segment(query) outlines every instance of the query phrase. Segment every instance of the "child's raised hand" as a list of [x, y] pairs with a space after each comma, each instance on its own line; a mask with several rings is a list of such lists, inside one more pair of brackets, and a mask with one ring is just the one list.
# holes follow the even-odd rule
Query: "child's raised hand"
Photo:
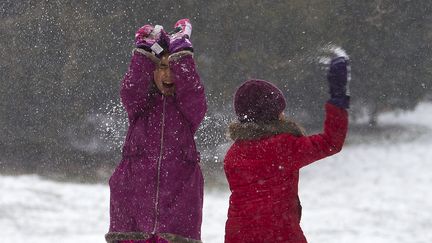
[[327, 76], [329, 87], [329, 92], [331, 96], [330, 102], [337, 106], [345, 109], [349, 108], [350, 99], [349, 96], [350, 95], [349, 88], [349, 84], [351, 76], [350, 72], [351, 70], [348, 56], [343, 49], [337, 48], [332, 52], [333, 56], [330, 60]]
[[193, 51], [192, 42], [191, 44], [190, 38], [192, 31], [192, 26], [189, 20], [190, 19], [179, 19], [174, 26], [174, 28], [178, 31], [169, 36], [170, 41], [169, 48], [169, 52], [172, 54], [180, 51], [187, 50]]
[[192, 27], [191, 23], [189, 19], [185, 18], [186, 19], [182, 19], [178, 20], [174, 26], [175, 29], [179, 29], [181, 30], [177, 32], [173, 35], [177, 35], [179, 37], [185, 36], [190, 39], [192, 31]]
[[153, 51], [157, 55], [161, 53], [168, 45], [169, 39], [166, 33], [161, 25], [151, 26], [153, 25], [144, 25], [138, 29], [135, 35], [135, 45], [137, 48], [141, 48], [149, 52]]
[[160, 34], [158, 30], [155, 30], [154, 26], [150, 25], [144, 25], [137, 30], [135, 34], [135, 45], [137, 48], [141, 48], [147, 50], [147, 51], [151, 51], [151, 47], [156, 41], [159, 38]]
[[329, 92], [332, 97], [339, 97], [349, 95], [348, 83], [350, 75], [349, 61], [346, 57], [340, 56], [334, 58], [331, 60], [328, 72], [327, 77], [329, 84]]

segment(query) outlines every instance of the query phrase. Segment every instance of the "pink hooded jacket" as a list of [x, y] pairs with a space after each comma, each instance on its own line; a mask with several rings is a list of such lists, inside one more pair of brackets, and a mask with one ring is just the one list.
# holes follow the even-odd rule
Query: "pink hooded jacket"
[[128, 114], [129, 126], [123, 149], [122, 159], [109, 181], [111, 195], [110, 202], [110, 229], [106, 236], [107, 242], [117, 242], [123, 240], [144, 240], [156, 235], [172, 242], [201, 242], [201, 231], [203, 196], [203, 178], [199, 163], [200, 159], [194, 140], [194, 135], [207, 110], [204, 87], [196, 70], [192, 53], [171, 58], [169, 63], [172, 74], [172, 79], [176, 86], [176, 92], [174, 96], [164, 96], [158, 91], [153, 82], [153, 75], [156, 65], [149, 56], [135, 50], [128, 70], [122, 82], [121, 91], [122, 102]]

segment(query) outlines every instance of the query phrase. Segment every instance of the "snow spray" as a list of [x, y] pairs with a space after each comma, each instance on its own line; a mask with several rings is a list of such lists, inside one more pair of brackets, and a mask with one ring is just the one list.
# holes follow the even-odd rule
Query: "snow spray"
[[[322, 54], [318, 56], [318, 63], [324, 65], [325, 69], [328, 69], [330, 63], [333, 58], [339, 57], [343, 57], [347, 60], [349, 60], [349, 57], [346, 52], [342, 47], [330, 44], [321, 49]], [[348, 83], [346, 87], [347, 87], [347, 95], [350, 95], [350, 88], [349, 90], [350, 85], [349, 84], [351, 80], [351, 65], [348, 65], [348, 78], [347, 76]]]
[[119, 100], [110, 100], [105, 107], [100, 108], [97, 115], [98, 121], [97, 131], [100, 138], [110, 150], [121, 150], [122, 145], [124, 141], [124, 137], [126, 133], [128, 122], [126, 114], [122, 105]]
[[332, 44], [328, 44], [327, 46], [320, 48], [319, 53], [320, 53], [317, 59], [318, 59], [318, 63], [326, 65], [329, 65], [331, 60], [336, 57], [343, 57], [349, 60], [349, 57], [344, 49], [339, 46], [334, 45]]

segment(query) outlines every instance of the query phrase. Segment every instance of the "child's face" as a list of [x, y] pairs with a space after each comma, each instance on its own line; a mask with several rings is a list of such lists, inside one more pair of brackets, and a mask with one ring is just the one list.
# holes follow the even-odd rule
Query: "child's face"
[[168, 96], [174, 95], [175, 91], [175, 85], [172, 81], [171, 76], [171, 71], [169, 66], [168, 55], [163, 55], [160, 63], [154, 72], [154, 81], [156, 85], [159, 90], [163, 95]]

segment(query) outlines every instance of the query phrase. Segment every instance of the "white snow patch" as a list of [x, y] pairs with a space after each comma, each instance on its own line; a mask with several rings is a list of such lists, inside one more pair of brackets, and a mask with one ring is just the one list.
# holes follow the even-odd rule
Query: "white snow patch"
[[[365, 243], [423, 243], [432, 242], [432, 233], [430, 226], [432, 219], [432, 195], [430, 191], [432, 184], [432, 137], [428, 135], [407, 141], [392, 143], [353, 144], [344, 148], [341, 153], [313, 164], [301, 170], [300, 185], [300, 197], [303, 207], [302, 227], [310, 243]], [[0, 198], [0, 222], [2, 242], [63, 243], [103, 243], [109, 220], [109, 191], [107, 185], [85, 185], [48, 181], [36, 176], [0, 176], [0, 189], [3, 194]], [[223, 241], [229, 194], [227, 189], [217, 190], [208, 188], [205, 192], [202, 234], [204, 243], [219, 243]], [[380, 123], [389, 124], [420, 125], [432, 129], [432, 104], [423, 103], [413, 112], [399, 114], [389, 113], [380, 116]]]

